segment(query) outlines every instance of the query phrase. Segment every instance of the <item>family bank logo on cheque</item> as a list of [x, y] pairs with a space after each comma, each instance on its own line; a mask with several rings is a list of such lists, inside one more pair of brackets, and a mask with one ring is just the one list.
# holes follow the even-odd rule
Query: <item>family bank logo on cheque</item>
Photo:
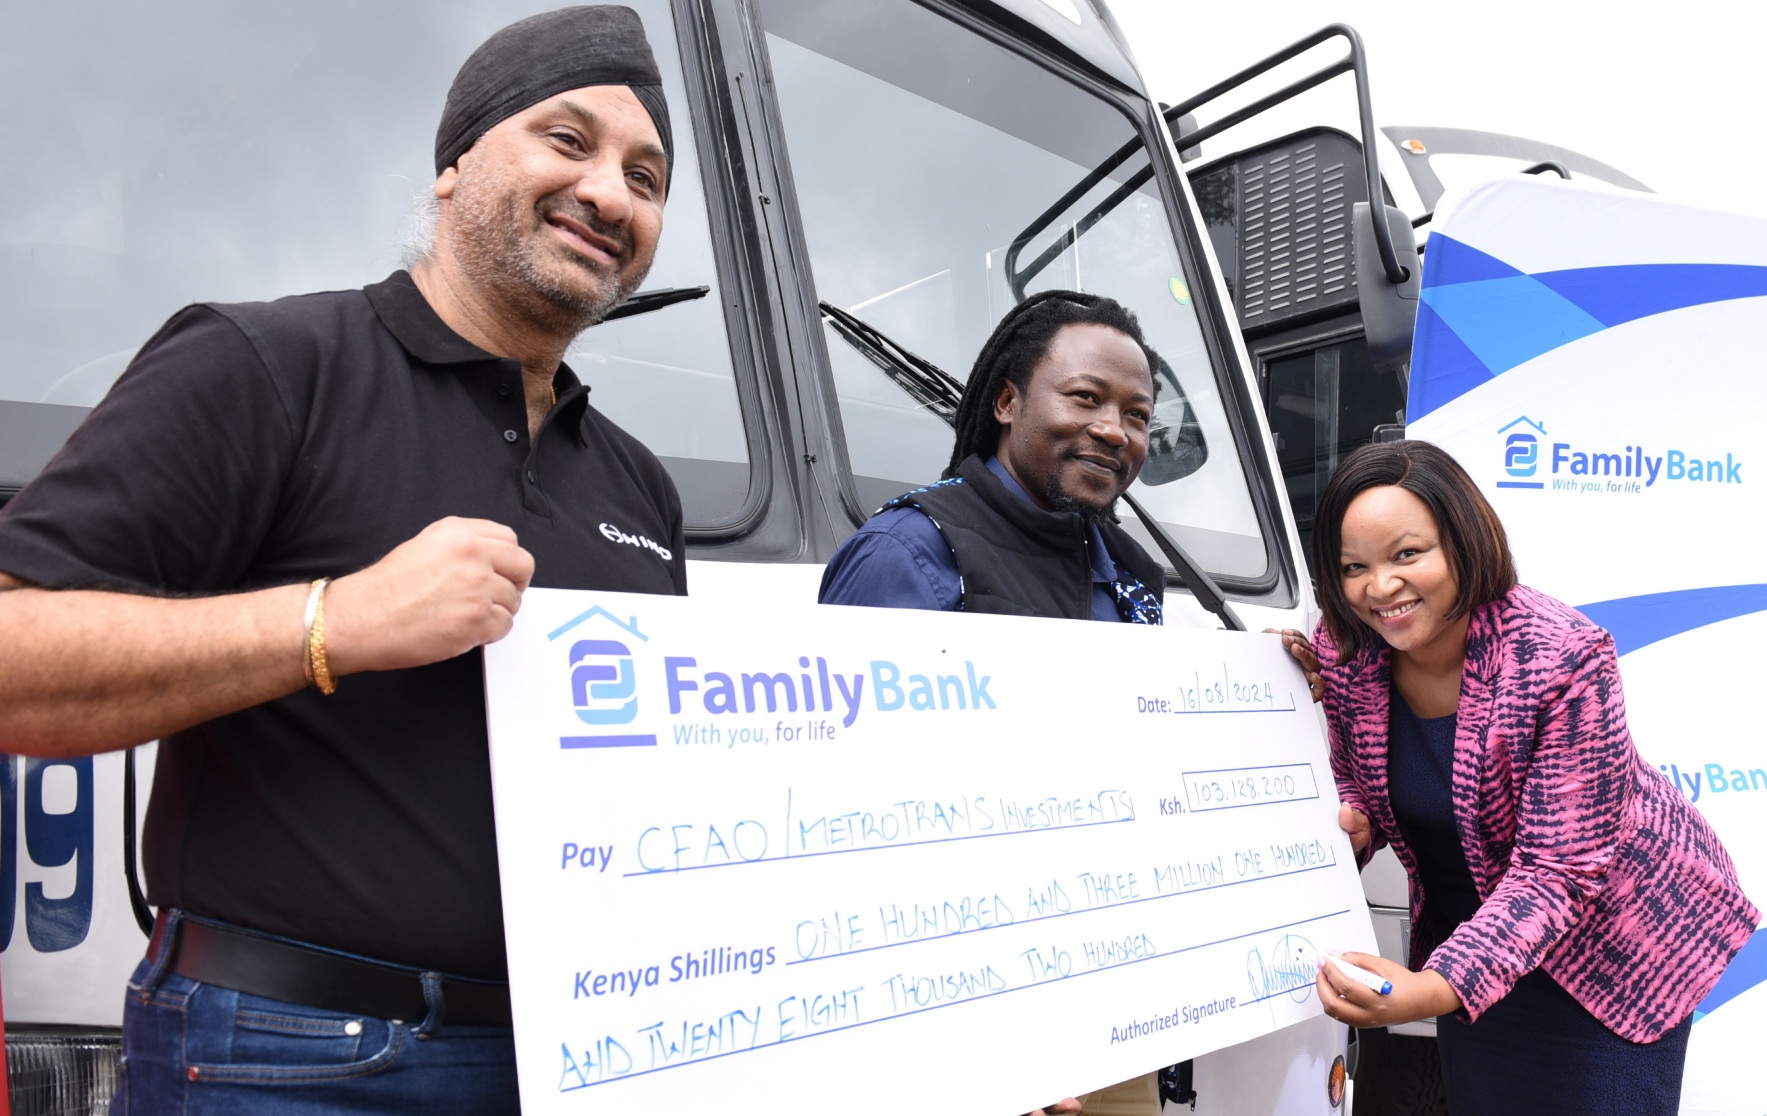
[[631, 641], [648, 642], [635, 616], [623, 620], [597, 605], [548, 634], [548, 642], [574, 632], [578, 636], [568, 646], [568, 689], [575, 715], [582, 723], [604, 731], [589, 735], [569, 735], [559, 738], [562, 748], [592, 748], [656, 746], [656, 735], [616, 731], [618, 726], [632, 724], [638, 717], [637, 675]]
[[[826, 656], [797, 655], [795, 669], [719, 669], [703, 669], [696, 656], [664, 655], [661, 672], [669, 715], [807, 714], [838, 715], [840, 728], [850, 728], [867, 708], [880, 713], [950, 711], [988, 712], [999, 708], [990, 690], [992, 676], [965, 659], [960, 673], [945, 664], [947, 673], [879, 659], [869, 661], [862, 672], [833, 668]], [[621, 618], [596, 605], [547, 635], [550, 642], [571, 633], [575, 638], [565, 646], [570, 702], [578, 720], [602, 732], [560, 736], [563, 749], [656, 746], [658, 737], [618, 729], [638, 720], [641, 670], [632, 646], [649, 642], [636, 617]], [[722, 735], [714, 724], [693, 729], [677, 743], [719, 743]], [[805, 739], [830, 739], [834, 725], [830, 719], [813, 725]], [[797, 740], [805, 730], [749, 738]]]
[[1743, 462], [1731, 452], [1696, 452], [1670, 448], [1659, 451], [1644, 444], [1558, 440], [1549, 435], [1544, 424], [1523, 414], [1496, 432], [1503, 438], [1501, 453], [1502, 471], [1495, 487], [1506, 489], [1549, 490], [1576, 493], [1638, 494], [1663, 483], [1737, 485], [1743, 484]]

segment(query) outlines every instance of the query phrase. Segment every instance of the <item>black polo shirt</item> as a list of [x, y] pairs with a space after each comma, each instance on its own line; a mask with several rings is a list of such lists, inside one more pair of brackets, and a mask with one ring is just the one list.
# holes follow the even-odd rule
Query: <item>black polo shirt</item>
[[[557, 374], [558, 403], [530, 445], [519, 362], [492, 357], [450, 331], [403, 271], [364, 290], [307, 295], [261, 304], [191, 306], [177, 314], [149, 343], [43, 473], [0, 512], [0, 569], [36, 585], [182, 595], [247, 590], [345, 574], [369, 565], [437, 519], [454, 514], [509, 524], [536, 559], [535, 586], [685, 593], [683, 517], [675, 487], [654, 454], [587, 404], [589, 392], [566, 367]], [[479, 651], [424, 668], [347, 676], [330, 698], [309, 690], [174, 734], [161, 742], [143, 852], [150, 900], [336, 949], [472, 977], [503, 978], [505, 965]], [[289, 655], [299, 655], [301, 617], [289, 616]]]

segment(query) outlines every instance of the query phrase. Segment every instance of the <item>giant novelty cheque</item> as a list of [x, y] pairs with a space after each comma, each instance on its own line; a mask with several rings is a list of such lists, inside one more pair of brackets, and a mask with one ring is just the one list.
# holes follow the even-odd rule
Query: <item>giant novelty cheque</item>
[[1318, 953], [1375, 946], [1352, 855], [1340, 830], [1321, 725], [1299, 672], [1274, 636], [724, 599], [529, 590], [512, 633], [485, 653], [499, 849], [522, 1103], [528, 1114], [681, 1111], [690, 1097], [729, 1114], [815, 1111], [831, 1102], [850, 1113], [1021, 1112], [1268, 1032], [1319, 1012], [1313, 986]]

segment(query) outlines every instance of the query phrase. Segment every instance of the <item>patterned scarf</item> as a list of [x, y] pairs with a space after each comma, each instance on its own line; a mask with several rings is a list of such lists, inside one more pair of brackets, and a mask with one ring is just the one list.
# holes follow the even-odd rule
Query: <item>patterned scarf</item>
[[1159, 625], [1163, 624], [1163, 609], [1160, 601], [1150, 589], [1127, 569], [1119, 564], [1117, 579], [1110, 584], [1109, 588], [1120, 616], [1126, 623]]

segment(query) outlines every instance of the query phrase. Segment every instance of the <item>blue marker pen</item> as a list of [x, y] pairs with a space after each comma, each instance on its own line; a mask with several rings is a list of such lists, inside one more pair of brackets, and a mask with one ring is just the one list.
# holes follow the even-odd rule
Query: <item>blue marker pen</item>
[[1327, 954], [1328, 959], [1344, 975], [1383, 996], [1390, 994], [1392, 985], [1390, 981], [1343, 959], [1338, 954]]

